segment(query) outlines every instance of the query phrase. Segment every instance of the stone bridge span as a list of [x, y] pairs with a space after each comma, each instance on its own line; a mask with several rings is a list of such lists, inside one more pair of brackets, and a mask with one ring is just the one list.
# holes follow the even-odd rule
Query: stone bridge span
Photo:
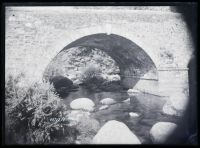
[[[156, 69], [157, 73], [157, 81], [138, 80], [136, 85], [133, 85], [135, 80], [131, 79], [129, 86], [133, 86], [143, 91], [159, 95], [169, 96], [174, 93], [182, 93], [188, 89], [188, 64], [192, 56], [193, 50], [190, 33], [188, 30], [181, 14], [176, 12], [172, 12], [170, 7], [150, 8], [150, 7], [143, 11], [134, 9], [130, 7], [105, 7], [107, 8], [99, 7], [69, 7], [65, 8], [47, 7], [43, 8], [39, 7], [35, 8], [21, 7], [6, 7], [6, 43], [5, 41], [6, 77], [9, 73], [14, 74], [22, 72], [26, 74], [26, 82], [23, 84], [28, 84], [41, 80], [46, 67], [61, 50], [80, 45], [83, 46], [97, 47], [110, 54], [118, 64], [122, 72], [127, 76], [136, 67], [140, 68], [144, 75], [152, 69]], [[122, 65], [128, 65], [126, 68]], [[188, 96], [184, 94], [186, 98]]]
[[[80, 46], [90, 48], [95, 48], [100, 49], [105, 52], [112, 58], [115, 60], [119, 67], [122, 81], [125, 87], [129, 88], [133, 88], [140, 78], [150, 71], [151, 72], [157, 72], [155, 65], [151, 59], [144, 50], [137, 45], [131, 41], [125, 38], [118, 35], [112, 34], [108, 35], [104, 33], [100, 33], [102, 34], [96, 34], [83, 37], [71, 43], [64, 48], [61, 52], [63, 51], [71, 48]], [[136, 73], [136, 69], [140, 71], [140, 75], [139, 76], [134, 73]]]

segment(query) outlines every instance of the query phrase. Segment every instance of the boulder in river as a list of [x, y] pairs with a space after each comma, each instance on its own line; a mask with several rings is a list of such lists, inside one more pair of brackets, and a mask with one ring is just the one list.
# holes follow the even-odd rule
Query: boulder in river
[[79, 132], [80, 133], [77, 138], [78, 142], [79, 140], [81, 144], [89, 144], [91, 143], [93, 138], [96, 134], [100, 128], [100, 124], [96, 119], [88, 117], [84, 118], [81, 118], [81, 119], [77, 125], [76, 128]]
[[164, 104], [163, 109], [163, 113], [170, 115], [178, 116], [182, 116], [184, 112], [186, 109], [188, 102], [188, 96], [183, 93], [173, 93], [170, 97], [168, 101]]
[[103, 110], [108, 109], [109, 106], [108, 105], [104, 105], [100, 107], [99, 110]]
[[140, 140], [137, 137], [124, 123], [115, 120], [111, 120], [107, 122], [103, 125], [103, 126], [94, 137], [92, 143], [95, 144], [141, 144]]
[[105, 105], [109, 105], [117, 103], [116, 102], [114, 99], [110, 98], [105, 98], [101, 100], [100, 103]]
[[138, 117], [139, 117], [139, 114], [134, 112], [130, 112], [129, 115], [129, 116], [133, 118]]
[[74, 85], [73, 86], [73, 82], [68, 78], [63, 76], [55, 76], [49, 79], [50, 83], [52, 83], [56, 91], [60, 97], [66, 97], [69, 93], [71, 90], [76, 89]]
[[129, 96], [135, 96], [139, 94], [141, 92], [139, 90], [133, 89], [128, 89], [127, 92]]
[[130, 103], [130, 98], [127, 99], [121, 102], [126, 103]]
[[94, 111], [94, 106], [95, 106], [94, 102], [90, 99], [86, 98], [79, 98], [74, 100], [70, 103], [70, 107], [73, 109], [78, 110], [83, 110], [91, 112]]
[[73, 127], [75, 127], [78, 132], [78, 134], [77, 138], [75, 142], [77, 144], [87, 144], [91, 143], [92, 140], [95, 135], [100, 128], [100, 123], [95, 119], [91, 117], [89, 112], [80, 110], [73, 110], [69, 112], [68, 117], [67, 117], [70, 123], [69, 125]]
[[177, 127], [178, 126], [174, 123], [168, 122], [159, 122], [155, 124], [154, 124], [150, 131], [150, 137], [153, 143], [157, 144], [161, 144], [165, 142], [166, 142], [167, 138], [172, 134]]
[[82, 118], [88, 118], [90, 116], [90, 112], [79, 110], [73, 110], [69, 112], [68, 117], [68, 119], [70, 122], [71, 127], [72, 125], [76, 125], [80, 122]]
[[163, 113], [169, 115], [175, 116], [179, 116], [180, 115], [178, 111], [173, 107], [171, 102], [169, 101], [168, 101], [164, 104], [163, 109]]

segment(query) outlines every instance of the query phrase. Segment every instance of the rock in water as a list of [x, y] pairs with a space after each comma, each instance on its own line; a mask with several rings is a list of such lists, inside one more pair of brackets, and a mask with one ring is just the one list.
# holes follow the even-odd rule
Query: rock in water
[[109, 106], [108, 105], [104, 105], [100, 107], [99, 110], [103, 110], [108, 109]]
[[130, 103], [130, 98], [127, 99], [121, 102], [126, 103]]
[[163, 109], [163, 113], [168, 115], [179, 116], [180, 116], [179, 112], [173, 107], [171, 102], [169, 101], [168, 101], [164, 104]]
[[101, 100], [100, 103], [104, 104], [105, 105], [109, 105], [117, 103], [116, 102], [114, 99], [110, 98], [105, 98]]
[[78, 124], [82, 118], [89, 118], [90, 114], [89, 112], [80, 110], [74, 110], [70, 111], [71, 112], [67, 115], [69, 116], [67, 117], [70, 122], [71, 127], [73, 125], [74, 125]]
[[55, 76], [49, 79], [50, 83], [53, 83], [53, 85], [56, 91], [59, 95], [61, 97], [66, 97], [69, 93], [69, 92], [73, 87], [73, 82], [69, 79], [63, 76]]
[[87, 98], [79, 98], [74, 100], [70, 103], [70, 107], [73, 109], [80, 110], [91, 111], [89, 112], [94, 111], [94, 107], [95, 105], [93, 101]]
[[69, 79], [63, 76], [55, 76], [51, 78], [50, 77], [50, 81], [49, 79], [50, 83], [53, 83], [55, 88], [57, 89], [61, 87], [66, 87], [70, 89], [73, 84], [73, 82]]
[[165, 104], [163, 107], [163, 113], [170, 115], [178, 116], [182, 116], [184, 113], [186, 109], [188, 103], [188, 99], [189, 97], [183, 93], [177, 93], [179, 92], [172, 94], [169, 99]]
[[135, 117], [139, 117], [139, 115], [137, 113], [131, 112], [130, 111], [129, 116], [134, 118]]
[[157, 144], [161, 144], [165, 142], [167, 140], [168, 136], [170, 136], [177, 127], [178, 126], [174, 123], [168, 122], [159, 122], [155, 124], [154, 124], [150, 131], [150, 136], [153, 143]]
[[79, 135], [77, 136], [77, 140], [80, 141], [81, 144], [89, 144], [91, 143], [93, 138], [96, 134], [100, 128], [100, 124], [97, 120], [92, 118], [89, 118], [85, 117], [87, 118], [82, 118], [79, 123], [76, 127], [76, 128], [79, 132]]
[[136, 96], [141, 92], [139, 90], [133, 89], [128, 89], [127, 92], [130, 97], [132, 96]]
[[106, 79], [109, 81], [120, 81], [121, 77], [117, 74], [113, 74], [115, 75], [107, 75]]
[[95, 135], [100, 128], [100, 123], [95, 119], [90, 117], [90, 113], [86, 111], [78, 110], [73, 110], [71, 111], [70, 111], [67, 117], [69, 121], [69, 125], [76, 128], [78, 131], [77, 140], [76, 138], [75, 144], [87, 144], [91, 143], [92, 140]]
[[76, 85], [80, 85], [81, 83], [82, 82], [78, 79], [76, 79], [73, 83]]
[[111, 120], [104, 124], [104, 125], [98, 132], [93, 139], [92, 143], [95, 144], [141, 144], [140, 140], [137, 137], [124, 123], [115, 120]]

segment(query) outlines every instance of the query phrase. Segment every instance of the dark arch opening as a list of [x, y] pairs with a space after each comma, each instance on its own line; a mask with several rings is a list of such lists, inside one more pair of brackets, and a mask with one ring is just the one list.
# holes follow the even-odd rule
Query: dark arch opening
[[140, 47], [136, 44], [130, 40], [121, 36], [114, 34], [112, 34], [108, 35], [104, 33], [100, 33], [98, 34], [94, 34], [86, 36], [83, 37], [69, 44], [65, 47], [58, 53], [60, 53], [71, 48], [76, 47], [96, 48], [101, 50], [108, 54], [112, 59], [114, 59], [119, 67], [122, 84], [125, 88], [133, 88], [136, 84], [145, 74], [149, 73], [149, 72], [154, 74], [152, 75], [151, 73], [150, 79], [158, 79], [157, 75], [157, 71], [156, 67], [154, 63], [147, 53]]

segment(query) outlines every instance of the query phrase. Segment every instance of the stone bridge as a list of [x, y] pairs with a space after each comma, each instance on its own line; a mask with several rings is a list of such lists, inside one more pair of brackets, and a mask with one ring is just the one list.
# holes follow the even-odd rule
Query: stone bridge
[[[23, 7], [6, 7], [6, 48], [5, 52], [6, 64], [6, 77], [9, 73], [16, 74], [21, 72], [25, 73], [26, 79], [25, 85], [37, 81], [41, 81], [45, 69], [54, 57], [62, 50], [77, 46], [82, 46], [97, 47], [106, 52], [117, 62], [124, 77], [124, 83], [130, 87], [132, 86], [143, 91], [157, 95], [169, 96], [175, 92], [183, 93], [186, 90], [188, 90], [188, 64], [192, 56], [193, 48], [190, 34], [181, 14], [176, 12], [172, 12], [170, 7], [149, 7], [145, 10], [137, 10], [136, 7], [105, 7], [101, 9], [98, 7], [93, 8], [85, 7], [72, 7], [55, 9], [55, 7], [49, 8], [41, 8], [37, 7], [33, 8]], [[152, 70], [156, 70], [157, 78], [152, 80], [132, 78], [128, 78], [133, 69], [139, 68], [143, 75]]]
[[[152, 60], [151, 59], [144, 50], [131, 41], [123, 37], [114, 34], [106, 35], [108, 34], [98, 33], [100, 34], [95, 34], [83, 37], [71, 43], [64, 48], [61, 52], [68, 49], [81, 46], [81, 47], [94, 48], [100, 49], [108, 54], [111, 58], [115, 60], [118, 66], [119, 66], [122, 83], [126, 88], [133, 88], [136, 84], [145, 74], [152, 73], [150, 77], [151, 78], [157, 80], [157, 73], [156, 67]], [[138, 77], [136, 77], [136, 68], [140, 73]]]

